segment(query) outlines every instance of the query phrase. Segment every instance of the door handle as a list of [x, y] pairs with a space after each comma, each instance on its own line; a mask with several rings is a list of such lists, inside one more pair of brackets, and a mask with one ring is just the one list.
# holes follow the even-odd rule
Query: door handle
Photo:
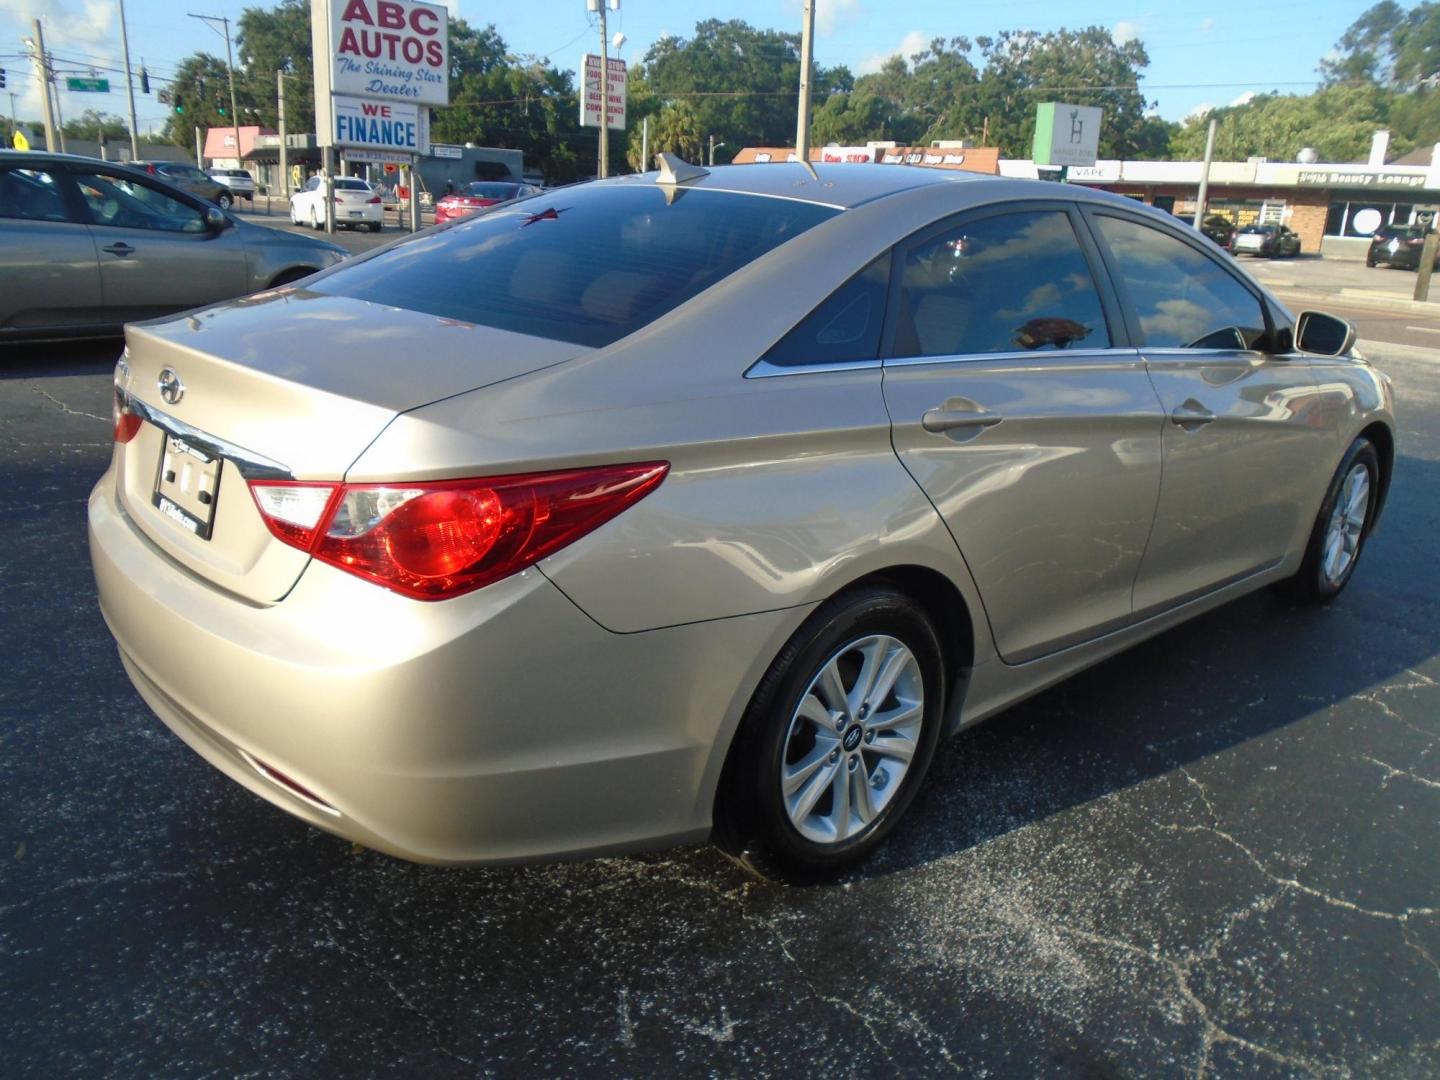
[[981, 429], [988, 428], [1003, 422], [1003, 415], [985, 411], [953, 410], [938, 408], [926, 411], [921, 417], [921, 425], [927, 432], [942, 433], [965, 428]]
[[107, 246], [102, 249], [106, 252], [121, 257], [125, 257], [133, 253], [136, 249], [122, 241]]
[[1214, 421], [1217, 417], [1215, 413], [1198, 402], [1191, 399], [1171, 411], [1170, 418], [1173, 423], [1189, 430], [1197, 429]]

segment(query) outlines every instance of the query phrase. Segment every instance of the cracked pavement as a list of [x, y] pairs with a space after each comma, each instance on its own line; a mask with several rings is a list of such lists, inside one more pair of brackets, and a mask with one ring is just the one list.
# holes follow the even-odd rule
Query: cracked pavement
[[577, 1073], [1380, 1076], [1440, 1075], [1440, 540], [1440, 373], [1432, 353], [1377, 345], [1365, 351], [1397, 379], [1403, 445], [1390, 505], [1347, 594], [1327, 611], [1298, 608], [1266, 592], [1234, 602], [1077, 677], [942, 746], [927, 786], [881, 856], [836, 886], [788, 889], [759, 883], [706, 847], [554, 866], [462, 871], [405, 865], [308, 828], [226, 780], [169, 734], [129, 687], [94, 602], [84, 538], [84, 500], [109, 455], [109, 374], [116, 344], [0, 352], [0, 617], [8, 669], [0, 694], [0, 992], [7, 1076], [507, 1075]]

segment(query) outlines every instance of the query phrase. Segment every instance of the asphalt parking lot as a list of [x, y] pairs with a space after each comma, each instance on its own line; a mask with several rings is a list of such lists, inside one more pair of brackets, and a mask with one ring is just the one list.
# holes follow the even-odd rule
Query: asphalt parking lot
[[[1401, 454], [1387, 515], [1344, 597], [1326, 611], [1300, 608], [1267, 592], [1246, 598], [1155, 639], [960, 736], [941, 749], [927, 788], [880, 857], [835, 886], [790, 888], [761, 884], [708, 848], [552, 866], [456, 871], [403, 864], [313, 830], [237, 787], [173, 738], [131, 690], [94, 602], [83, 529], [85, 498], [109, 457], [109, 378], [117, 343], [0, 352], [0, 617], [8, 670], [0, 688], [0, 1042], [8, 1076], [455, 1076], [537, 1074], [823, 1074], [1440, 1076], [1440, 430], [1440, 355], [1414, 346], [1389, 315], [1360, 312], [1365, 352], [1397, 380]], [[1428, 313], [1405, 312], [1403, 326], [1440, 328]]]

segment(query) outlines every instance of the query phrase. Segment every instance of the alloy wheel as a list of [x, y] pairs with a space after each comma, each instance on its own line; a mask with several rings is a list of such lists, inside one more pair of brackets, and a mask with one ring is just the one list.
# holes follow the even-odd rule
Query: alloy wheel
[[792, 715], [783, 746], [779, 780], [782, 800], [792, 825], [803, 837], [815, 843], [838, 844], [854, 838], [874, 823], [901, 789], [919, 745], [924, 715], [924, 685], [919, 662], [902, 640], [885, 635], [872, 635], [852, 641], [833, 654], [812, 678]]
[[1321, 558], [1321, 571], [1330, 587], [1337, 587], [1344, 582], [1356, 559], [1368, 516], [1370, 499], [1370, 473], [1364, 462], [1356, 462], [1346, 475], [1329, 521]]

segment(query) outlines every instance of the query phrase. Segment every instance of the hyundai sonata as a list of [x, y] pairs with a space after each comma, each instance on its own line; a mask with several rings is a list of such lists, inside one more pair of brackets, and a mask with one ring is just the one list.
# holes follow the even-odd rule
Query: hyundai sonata
[[714, 839], [755, 865], [801, 876], [845, 866], [878, 845], [909, 807], [941, 738], [1177, 622], [1272, 582], [1322, 602], [1346, 587], [1385, 499], [1395, 452], [1390, 382], [1352, 351], [1353, 329], [1328, 315], [1291, 313], [1192, 229], [1129, 200], [1076, 187], [899, 167], [764, 165], [703, 170], [668, 158], [660, 171], [544, 193], [402, 241], [293, 286], [130, 330], [117, 374], [114, 460], [89, 500], [90, 541], [101, 606], [137, 690], [178, 737], [235, 780], [306, 821], [387, 853], [437, 864], [551, 858]]

